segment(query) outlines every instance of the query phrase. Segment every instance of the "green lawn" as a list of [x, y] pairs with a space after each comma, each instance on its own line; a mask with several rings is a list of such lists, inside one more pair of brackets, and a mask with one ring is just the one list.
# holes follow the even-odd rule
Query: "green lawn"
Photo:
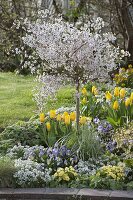
[[[32, 99], [32, 90], [35, 85], [33, 76], [25, 76], [17, 75], [10, 73], [0, 73], [0, 128], [4, 128], [8, 125], [10, 125], [18, 121], [19, 120], [28, 120], [33, 114], [34, 116], [34, 112], [36, 109], [36, 105]], [[74, 102], [74, 98], [73, 96], [74, 90], [71, 86], [67, 86], [64, 88], [59, 90], [57, 94], [57, 99], [58, 100], [48, 101], [46, 106], [46, 110], [58, 108], [61, 106], [72, 106]]]
[[17, 75], [10, 73], [0, 73], [0, 127], [4, 127], [8, 125], [12, 124], [20, 119], [25, 120], [29, 118], [33, 115], [33, 111], [35, 110], [35, 104], [32, 99], [32, 90], [35, 84], [32, 77], [28, 76], [24, 77], [24, 76]]

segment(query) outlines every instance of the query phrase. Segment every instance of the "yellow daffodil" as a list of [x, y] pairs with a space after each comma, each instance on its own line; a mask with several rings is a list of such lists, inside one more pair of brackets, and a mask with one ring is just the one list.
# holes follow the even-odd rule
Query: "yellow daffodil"
[[92, 86], [92, 93], [95, 95], [99, 94], [98, 93], [98, 91], [96, 87], [94, 86]]
[[110, 92], [108, 90], [105, 94], [106, 100], [111, 100], [112, 98], [112, 96]]
[[123, 87], [120, 91], [120, 97], [123, 98], [125, 97], [126, 91]]
[[82, 116], [80, 119], [80, 124], [83, 125], [85, 124], [87, 120], [85, 116]]
[[58, 114], [56, 118], [57, 121], [61, 121], [62, 118], [60, 114]]
[[92, 86], [92, 90], [91, 90], [93, 94], [95, 92], [93, 91], [97, 88], [94, 86]]
[[50, 118], [53, 119], [56, 117], [56, 110], [50, 110], [49, 115], [50, 113]]
[[86, 104], [87, 103], [87, 99], [84, 97], [82, 100], [82, 104]]
[[98, 90], [96, 88], [94, 91], [94, 95], [98, 95]]
[[116, 87], [114, 89], [114, 96], [118, 97], [119, 95], [119, 89], [120, 88]]
[[133, 101], [133, 91], [130, 96], [131, 101]]
[[45, 121], [45, 117], [44, 113], [40, 113], [40, 122], [44, 123], [43, 122]]
[[66, 125], [69, 125], [70, 123], [70, 115], [65, 115], [64, 121]]
[[47, 121], [46, 126], [47, 131], [50, 131], [51, 129], [51, 125], [49, 121], [48, 123]]
[[127, 108], [130, 104], [131, 103], [130, 98], [127, 98], [125, 101], [125, 105]]
[[119, 106], [119, 105], [118, 101], [115, 101], [113, 105], [113, 109], [116, 110], [118, 110]]
[[129, 99], [130, 97], [130, 105], [132, 105], [133, 101], [130, 95]]
[[81, 91], [84, 96], [87, 96], [87, 92], [86, 88], [83, 88], [82, 91]]
[[70, 117], [71, 121], [75, 121], [76, 117], [76, 113], [75, 112], [71, 112], [70, 115]]
[[65, 111], [62, 116], [63, 121], [64, 120], [66, 115], [69, 115], [69, 113]]

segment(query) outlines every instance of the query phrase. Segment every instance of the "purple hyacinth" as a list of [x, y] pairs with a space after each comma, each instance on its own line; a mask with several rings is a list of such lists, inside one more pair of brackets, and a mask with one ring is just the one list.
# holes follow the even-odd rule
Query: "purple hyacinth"
[[42, 157], [45, 153], [45, 152], [42, 148], [39, 153], [39, 157]]
[[96, 118], [95, 117], [93, 121], [95, 124], [99, 124], [100, 122], [99, 118], [97, 117]]
[[103, 132], [104, 128], [102, 125], [99, 125], [98, 128], [98, 132]]
[[52, 153], [55, 157], [57, 157], [59, 152], [58, 149], [59, 148], [53, 148]]
[[115, 141], [110, 141], [107, 145], [106, 147], [108, 151], [109, 150], [111, 152], [113, 152], [117, 144], [117, 142]]

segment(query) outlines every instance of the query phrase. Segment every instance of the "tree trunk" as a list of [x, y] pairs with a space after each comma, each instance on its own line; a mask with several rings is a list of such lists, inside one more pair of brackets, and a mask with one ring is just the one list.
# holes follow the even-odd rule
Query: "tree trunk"
[[77, 134], [79, 134], [79, 125], [80, 111], [80, 98], [79, 89], [80, 85], [79, 80], [77, 80], [76, 85], [76, 126]]
[[[133, 62], [133, 22], [129, 12], [129, 8], [127, 0], [123, 0], [122, 3], [121, 11], [122, 17], [126, 30], [128, 36], [127, 45], [126, 49], [130, 52], [131, 56], [130, 58]], [[133, 7], [131, 3], [130, 7], [133, 11]]]

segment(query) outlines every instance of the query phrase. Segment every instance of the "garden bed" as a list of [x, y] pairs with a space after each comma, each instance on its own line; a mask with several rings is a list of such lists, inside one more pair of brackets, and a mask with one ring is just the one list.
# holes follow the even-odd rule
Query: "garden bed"
[[0, 199], [5, 199], [3, 200], [12, 199], [35, 199], [54, 199], [56, 200], [61, 199], [65, 200], [66, 199], [75, 199], [98, 200], [120, 200], [118, 199], [125, 200], [132, 200], [133, 198], [133, 191], [118, 191], [104, 190], [100, 190], [82, 189], [69, 189], [65, 188], [61, 189], [54, 188], [48, 189], [50, 188], [41, 188], [23, 189], [9, 189], [3, 188], [5, 189], [0, 189]]

